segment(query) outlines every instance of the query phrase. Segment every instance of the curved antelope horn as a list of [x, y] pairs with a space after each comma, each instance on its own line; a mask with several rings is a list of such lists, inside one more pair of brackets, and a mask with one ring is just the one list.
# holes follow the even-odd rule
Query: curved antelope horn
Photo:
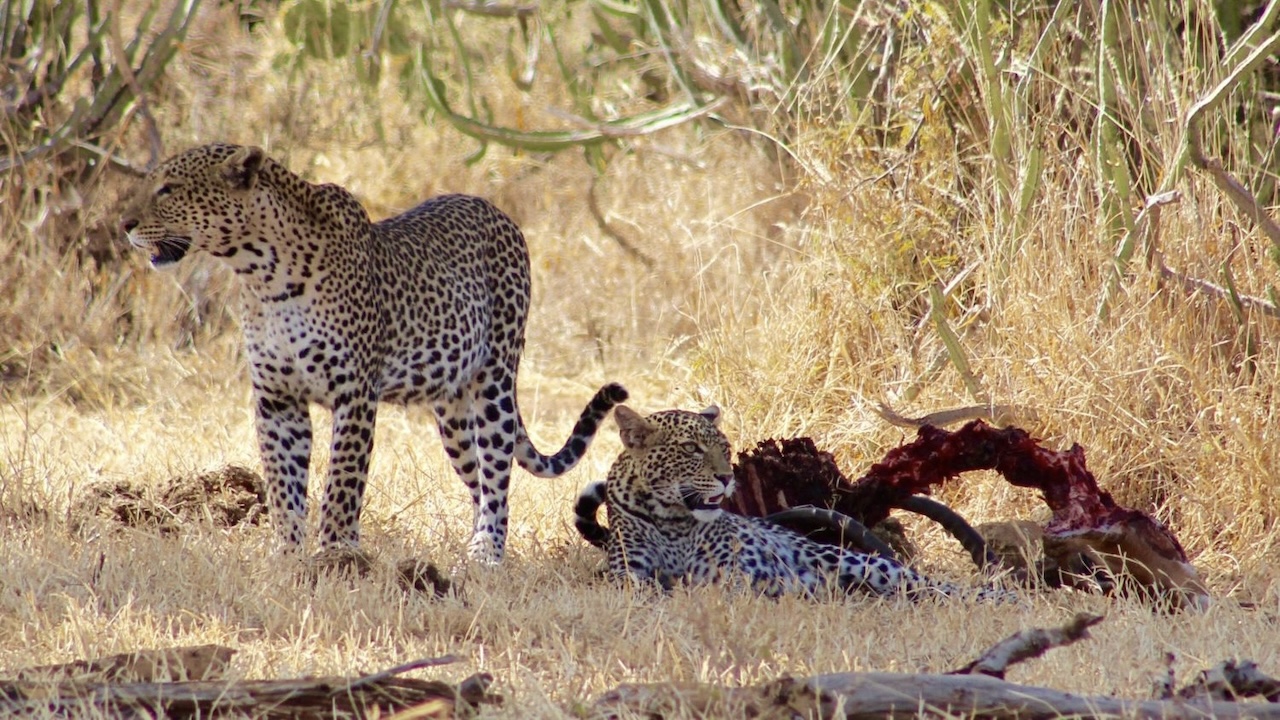
[[924, 516], [938, 523], [951, 535], [958, 540], [980, 570], [985, 570], [989, 567], [1001, 565], [1000, 558], [989, 548], [981, 535], [958, 513], [939, 501], [920, 495], [911, 495], [897, 504], [899, 508]]
[[867, 552], [873, 553], [896, 561], [898, 558], [890, 546], [869, 530], [859, 521], [838, 511], [810, 506], [802, 506], [773, 513], [763, 518], [768, 522], [802, 532], [823, 529], [836, 534], [844, 541], [857, 546]]

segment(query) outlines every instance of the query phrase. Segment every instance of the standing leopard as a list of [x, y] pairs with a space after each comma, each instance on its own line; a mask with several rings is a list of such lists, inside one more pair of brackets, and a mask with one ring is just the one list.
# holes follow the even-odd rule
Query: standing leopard
[[530, 302], [530, 264], [525, 238], [513, 221], [483, 198], [445, 195], [375, 224], [352, 194], [336, 184], [310, 184], [255, 147], [211, 143], [168, 159], [149, 174], [127, 204], [120, 223], [132, 246], [149, 251], [153, 267], [169, 266], [194, 251], [205, 251], [232, 268], [241, 280], [245, 309], [243, 325], [253, 391], [256, 430], [267, 483], [270, 516], [286, 548], [300, 548], [305, 536], [308, 471], [312, 442], [309, 402], [332, 410], [332, 453], [321, 511], [320, 542], [324, 549], [358, 546], [361, 509], [374, 436], [377, 402], [430, 403], [450, 462], [471, 493], [474, 515], [468, 555], [482, 562], [498, 562], [503, 557], [508, 516], [507, 494], [513, 461], [537, 477], [560, 476], [580, 460], [609, 410], [628, 396], [617, 383], [601, 388], [581, 414], [565, 446], [551, 457], [536, 451], [528, 436], [516, 402], [516, 378]]
[[[970, 596], [982, 600], [1012, 600], [1016, 595], [993, 587], [969, 591], [952, 584], [932, 580], [893, 560], [822, 544], [762, 519], [725, 512], [719, 505], [734, 489], [730, 444], [718, 426], [720, 411], [713, 406], [699, 413], [669, 410], [643, 417], [624, 405], [613, 411], [624, 448], [604, 482], [591, 483], [581, 494], [575, 507], [575, 524], [585, 540], [607, 552], [610, 576], [656, 582], [666, 587], [677, 582], [700, 584], [715, 582], [744, 583], [767, 597], [796, 592], [813, 595], [831, 587], [843, 591], [862, 590], [884, 595], [900, 593], [913, 598], [931, 595]], [[602, 503], [607, 509], [609, 527], [598, 524], [597, 513]]]

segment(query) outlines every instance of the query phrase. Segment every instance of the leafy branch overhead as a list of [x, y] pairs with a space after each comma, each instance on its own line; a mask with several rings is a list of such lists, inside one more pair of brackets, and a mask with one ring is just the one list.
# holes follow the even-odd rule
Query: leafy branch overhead
[[[111, 153], [95, 144], [102, 138], [112, 138], [118, 127], [136, 113], [147, 126], [151, 164], [163, 156], [162, 135], [147, 111], [146, 94], [163, 76], [165, 68], [177, 53], [199, 11], [202, 0], [185, 0], [175, 3], [150, 2], [135, 24], [126, 43], [121, 15], [95, 0], [78, 3], [6, 3], [0, 18], [0, 43], [15, 67], [13, 101], [4, 105], [9, 126], [18, 132], [0, 138], [0, 172], [6, 172], [19, 164], [71, 152], [86, 152], [109, 157]], [[65, 89], [87, 83], [89, 96], [75, 99], [69, 108], [63, 107]], [[124, 170], [134, 170], [126, 164], [118, 163]]]
[[[706, 119], [749, 126], [786, 139], [798, 107], [798, 93], [817, 70], [837, 68], [850, 83], [851, 103], [862, 103], [870, 94], [878, 69], [872, 59], [884, 42], [875, 17], [847, 23], [840, 2], [822, 2], [786, 8], [773, 1], [746, 5], [721, 0], [695, 5], [674, 5], [657, 1], [594, 0], [585, 7], [445, 1], [416, 4], [384, 0], [380, 4], [350, 7], [327, 0], [302, 0], [286, 11], [286, 29], [308, 58], [334, 58], [359, 49], [367, 80], [378, 82], [378, 54], [389, 55], [400, 68], [400, 81], [407, 94], [422, 98], [427, 119], [437, 115], [459, 131], [480, 141], [541, 153], [594, 146], [653, 133], [687, 122]], [[522, 114], [498, 116], [482, 86], [495, 79], [501, 52], [511, 83], [523, 90], [554, 87], [564, 99], [541, 109], [561, 126], [532, 129]], [[484, 47], [472, 35], [490, 35], [495, 24], [506, 24], [506, 48]], [[583, 51], [574, 40], [588, 38]]]

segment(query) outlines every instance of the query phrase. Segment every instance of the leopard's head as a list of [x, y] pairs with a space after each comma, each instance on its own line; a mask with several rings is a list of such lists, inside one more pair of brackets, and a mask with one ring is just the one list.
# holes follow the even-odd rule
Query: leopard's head
[[151, 265], [158, 268], [174, 264], [192, 251], [204, 250], [225, 258], [234, 254], [245, 236], [252, 218], [252, 194], [257, 186], [260, 172], [267, 159], [262, 148], [220, 144], [211, 144], [192, 149], [170, 158], [151, 171], [130, 196], [121, 215], [120, 226], [132, 246], [150, 252]]
[[677, 410], [662, 411], [644, 417], [624, 405], [613, 410], [624, 448], [624, 455], [629, 457], [637, 481], [644, 485], [654, 504], [670, 517], [690, 516], [699, 521], [713, 521], [721, 514], [721, 502], [734, 491], [735, 484], [731, 461], [731, 446], [718, 426], [720, 411], [714, 405], [699, 413]]

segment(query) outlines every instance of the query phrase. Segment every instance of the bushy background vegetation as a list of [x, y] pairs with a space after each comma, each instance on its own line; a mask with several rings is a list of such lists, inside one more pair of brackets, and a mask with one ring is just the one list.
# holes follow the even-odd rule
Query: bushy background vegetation
[[[209, 259], [192, 259], [171, 276], [150, 272], [115, 230], [115, 206], [136, 175], [167, 154], [214, 139], [259, 144], [310, 180], [345, 184], [380, 218], [442, 191], [490, 196], [527, 230], [537, 283], [521, 395], [542, 444], [558, 442], [572, 412], [602, 379], [627, 383], [640, 410], [721, 404], [730, 436], [741, 450], [766, 437], [811, 434], [853, 475], [907, 436], [873, 413], [880, 400], [909, 415], [970, 403], [1013, 406], [1012, 419], [1056, 447], [1081, 442], [1103, 486], [1171, 524], [1217, 591], [1275, 603], [1280, 501], [1276, 290], [1280, 236], [1268, 216], [1276, 202], [1277, 4], [1230, 2], [805, 2], [389, 2], [127, 2], [111, 13], [104, 4], [27, 1], [4, 6], [0, 194], [0, 394], [4, 399], [0, 484], [8, 507], [31, 501], [59, 512], [87, 481], [124, 476], [150, 478], [231, 460], [255, 463], [230, 276]], [[392, 412], [380, 427], [370, 526], [435, 554], [456, 551], [468, 515], [423, 417]], [[575, 487], [602, 474], [616, 443], [604, 437], [589, 467], [555, 483], [518, 479], [513, 548], [531, 563], [562, 543], [587, 561], [566, 521]], [[1038, 501], [988, 478], [968, 478], [945, 495], [975, 521], [1035, 513]], [[585, 679], [548, 679], [530, 668], [539, 691], [558, 700], [616, 676], [599, 668]], [[426, 522], [419, 516], [437, 494], [444, 505]], [[267, 632], [292, 633], [289, 614]]]

